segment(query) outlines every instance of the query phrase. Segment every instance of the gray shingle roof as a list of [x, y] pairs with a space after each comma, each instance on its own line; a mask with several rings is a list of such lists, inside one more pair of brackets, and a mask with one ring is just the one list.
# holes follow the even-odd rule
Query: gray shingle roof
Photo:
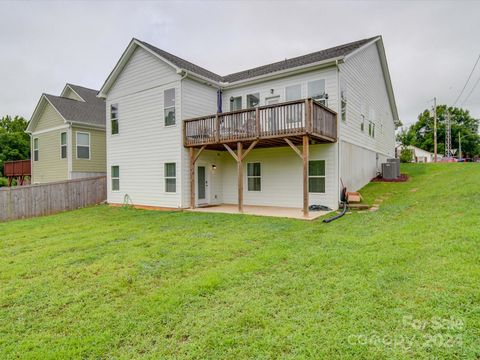
[[105, 126], [105, 101], [96, 97], [97, 92], [99, 91], [75, 85], [67, 84], [85, 100], [85, 102], [75, 100], [64, 97], [47, 94], [43, 94], [60, 113], [64, 118], [68, 121], [90, 125], [101, 126]]
[[327, 49], [285, 60], [250, 69], [231, 74], [225, 76], [221, 76], [194, 64], [169, 53], [145, 42], [135, 39], [151, 50], [172, 63], [178, 67], [194, 73], [208, 78], [215, 81], [220, 81], [229, 83], [252, 78], [283, 70], [294, 68], [335, 58], [344, 56], [350, 53], [378, 37], [378, 36], [345, 44]]

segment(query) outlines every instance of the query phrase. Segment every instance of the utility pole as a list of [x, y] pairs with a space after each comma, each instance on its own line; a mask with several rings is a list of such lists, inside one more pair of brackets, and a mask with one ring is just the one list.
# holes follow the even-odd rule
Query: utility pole
[[436, 101], [436, 97], [434, 97], [434, 162], [437, 162], [437, 110]]
[[449, 111], [447, 106], [446, 117], [446, 125], [445, 144], [445, 156], [448, 158], [453, 157], [452, 150], [451, 145], [452, 147], [451, 136], [451, 129], [450, 116]]
[[461, 140], [461, 136], [460, 131], [458, 136], [459, 138], [459, 150], [458, 159], [460, 160], [462, 159], [462, 155]]

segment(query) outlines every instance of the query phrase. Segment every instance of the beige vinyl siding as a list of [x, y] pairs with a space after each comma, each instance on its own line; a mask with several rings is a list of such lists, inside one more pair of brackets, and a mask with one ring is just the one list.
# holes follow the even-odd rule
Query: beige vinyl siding
[[65, 124], [64, 120], [51, 104], [47, 101], [45, 101], [44, 109], [33, 131], [36, 132], [47, 129], [60, 126]]
[[[72, 172], [79, 172], [106, 173], [106, 147], [105, 130], [96, 130], [78, 127], [72, 127]], [[77, 159], [76, 144], [76, 132], [90, 133], [90, 159]]]
[[[39, 150], [39, 161], [32, 161], [32, 171], [33, 183], [43, 183], [66, 180], [68, 179], [68, 162], [66, 158], [65, 159], [61, 159], [60, 139], [60, 133], [69, 131], [66, 129], [59, 130], [55, 130], [36, 135], [32, 135], [32, 144], [33, 142], [33, 138], [38, 138]], [[33, 158], [33, 145], [32, 147], [32, 160]]]

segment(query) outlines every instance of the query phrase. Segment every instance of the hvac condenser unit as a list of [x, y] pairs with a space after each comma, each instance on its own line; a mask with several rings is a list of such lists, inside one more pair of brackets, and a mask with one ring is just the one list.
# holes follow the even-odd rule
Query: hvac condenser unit
[[396, 171], [395, 164], [391, 163], [387, 162], [389, 163], [382, 163], [382, 176], [384, 179], [391, 180], [396, 179]]
[[388, 159], [387, 158], [387, 162], [393, 164], [395, 168], [395, 176], [397, 179], [400, 175], [400, 159], [392, 158]]

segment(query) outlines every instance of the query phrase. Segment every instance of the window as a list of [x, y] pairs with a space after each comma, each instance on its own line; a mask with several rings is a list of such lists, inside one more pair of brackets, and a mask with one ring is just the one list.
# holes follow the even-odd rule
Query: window
[[112, 135], [120, 133], [119, 132], [118, 113], [118, 104], [112, 104], [110, 108], [111, 126], [111, 133]]
[[164, 91], [164, 122], [165, 126], [168, 126], [175, 125], [175, 90], [173, 87], [172, 89], [168, 89]]
[[238, 97], [231, 97], [230, 100], [230, 111], [242, 110], [242, 97], [240, 96]]
[[247, 163], [247, 185], [248, 191], [261, 191], [261, 164], [259, 163]]
[[39, 143], [38, 138], [34, 138], [33, 141], [33, 150], [34, 156], [33, 154], [34, 160], [35, 161], [39, 161]]
[[324, 105], [326, 105], [326, 101], [327, 97], [325, 91], [325, 80], [323, 79], [321, 80], [317, 80], [309, 82], [308, 83], [308, 97], [318, 101]]
[[363, 99], [361, 99], [360, 108], [360, 127], [361, 131], [364, 131], [365, 129], [365, 121], [366, 107], [365, 100]]
[[301, 99], [301, 85], [299, 84], [295, 85], [289, 86], [286, 87], [286, 101], [292, 101]]
[[77, 159], [90, 159], [90, 133], [77, 132], [76, 135], [76, 143], [77, 155]]
[[309, 162], [309, 167], [308, 172], [309, 180], [309, 193], [325, 193], [325, 160], [313, 160]]
[[63, 159], [67, 158], [67, 134], [66, 132], [62, 132], [60, 138], [61, 136], [61, 158]]
[[176, 163], [165, 163], [164, 167], [165, 181], [165, 192], [169, 192], [174, 193], [176, 192]]
[[371, 121], [369, 121], [369, 136], [374, 137], [375, 137], [375, 123], [374, 123]]
[[119, 191], [120, 189], [120, 181], [119, 166], [112, 166], [111, 169], [111, 185], [112, 191]]
[[347, 86], [346, 82], [342, 77], [340, 80], [340, 88], [341, 108], [341, 117], [342, 121], [346, 121], [347, 103]]
[[259, 106], [260, 100], [260, 94], [258, 93], [254, 93], [256, 94], [248, 94], [246, 98], [247, 104], [247, 108], [253, 108]]

